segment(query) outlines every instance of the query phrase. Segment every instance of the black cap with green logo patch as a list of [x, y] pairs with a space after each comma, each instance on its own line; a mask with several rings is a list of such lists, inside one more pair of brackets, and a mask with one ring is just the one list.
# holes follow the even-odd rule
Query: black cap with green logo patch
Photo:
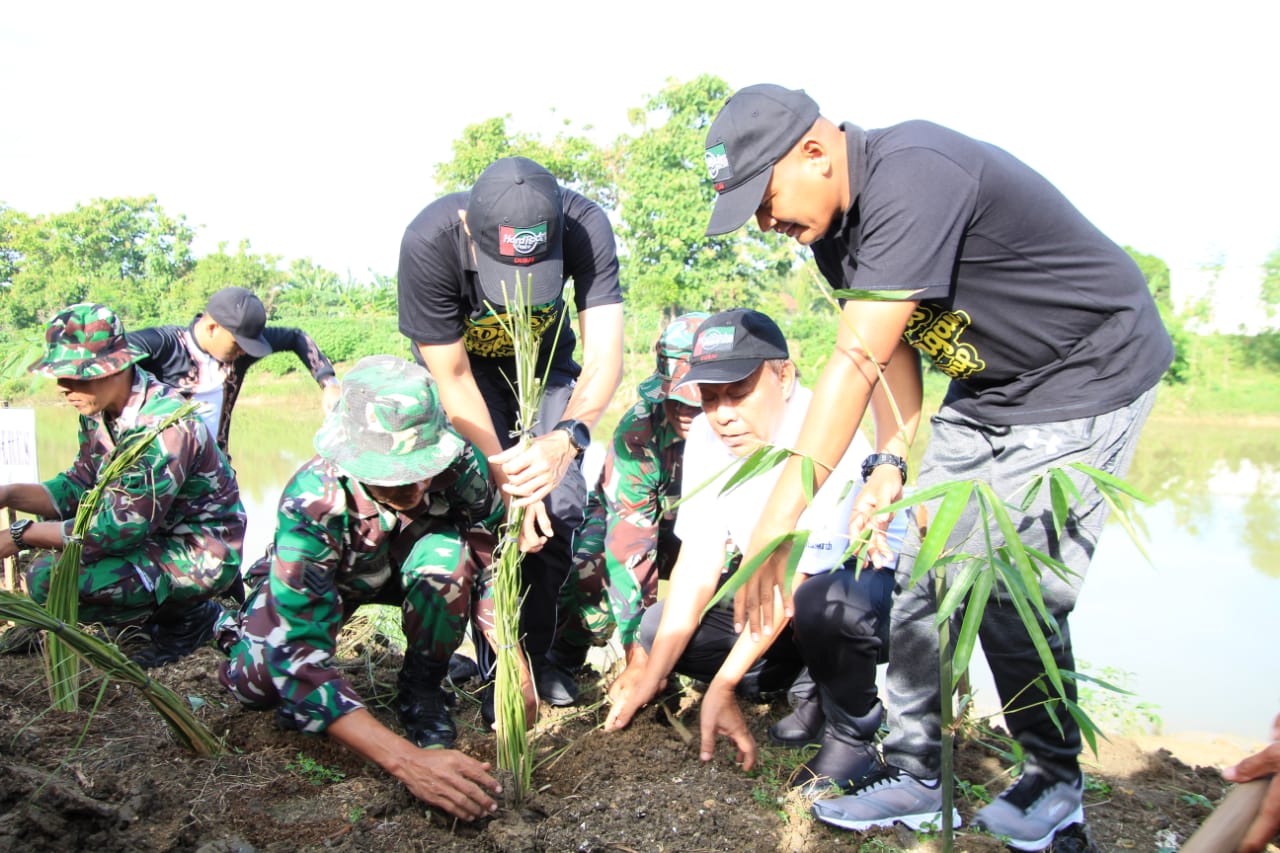
[[792, 90], [772, 84], [760, 84], [743, 88], [731, 96], [713, 122], [706, 138], [705, 164], [718, 196], [705, 234], [712, 236], [732, 232], [746, 223], [759, 207], [775, 164], [786, 155], [818, 118], [820, 113], [817, 103], [802, 90]]
[[497, 308], [514, 302], [517, 280], [525, 292], [525, 305], [541, 305], [555, 300], [563, 291], [563, 202], [559, 186], [554, 176], [534, 161], [521, 157], [509, 157], [494, 162], [479, 177], [470, 192], [466, 212], [467, 227], [476, 248], [476, 260], [481, 290], [488, 301]]

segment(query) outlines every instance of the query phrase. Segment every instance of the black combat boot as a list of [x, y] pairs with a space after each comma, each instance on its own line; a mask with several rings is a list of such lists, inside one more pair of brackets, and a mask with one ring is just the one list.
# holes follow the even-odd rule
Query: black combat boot
[[817, 688], [806, 667], [797, 677], [788, 691], [788, 697], [793, 709], [791, 713], [769, 727], [768, 736], [774, 745], [790, 748], [797, 748], [820, 743], [823, 733], [826, 719]]
[[589, 646], [575, 646], [558, 639], [542, 659], [534, 658], [531, 663], [538, 694], [541, 701], [555, 707], [566, 707], [575, 704], [579, 695], [577, 676], [585, 663]]
[[152, 642], [129, 658], [144, 670], [176, 661], [190, 654], [212, 639], [216, 625], [224, 610], [217, 602], [210, 600], [179, 604], [170, 600], [160, 607], [150, 620]]
[[802, 787], [808, 796], [815, 797], [836, 788], [845, 793], [855, 787], [869, 771], [878, 766], [879, 760], [875, 739], [883, 714], [883, 706], [879, 701], [864, 715], [856, 717], [848, 713], [831, 699], [828, 692], [819, 687], [826, 723], [818, 753], [799, 768], [791, 783], [792, 787]]
[[448, 662], [435, 662], [418, 652], [408, 651], [398, 677], [397, 712], [408, 739], [420, 748], [440, 747], [453, 748], [457, 737], [456, 727], [448, 708], [448, 697], [441, 688], [441, 683], [448, 672]]

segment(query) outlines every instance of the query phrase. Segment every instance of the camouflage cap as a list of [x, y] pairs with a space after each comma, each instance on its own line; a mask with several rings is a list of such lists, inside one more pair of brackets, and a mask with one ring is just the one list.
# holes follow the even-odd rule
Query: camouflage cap
[[425, 368], [389, 354], [363, 357], [343, 378], [341, 398], [314, 437], [316, 451], [346, 475], [368, 485], [395, 486], [422, 481], [443, 471], [461, 455], [466, 442], [450, 429], [433, 379]]
[[655, 345], [657, 368], [655, 373], [640, 383], [638, 390], [642, 398], [652, 403], [661, 403], [668, 397], [693, 406], [701, 406], [700, 394], [697, 387], [687, 385], [676, 393], [671, 393], [671, 388], [679, 383], [689, 368], [688, 359], [692, 351], [695, 334], [702, 322], [710, 316], [707, 312], [692, 312], [678, 316], [667, 325]]
[[113, 375], [146, 357], [146, 353], [127, 342], [122, 322], [110, 308], [97, 303], [77, 303], [57, 314], [45, 328], [46, 350], [44, 356], [29, 366], [28, 371], [50, 377], [90, 380]]

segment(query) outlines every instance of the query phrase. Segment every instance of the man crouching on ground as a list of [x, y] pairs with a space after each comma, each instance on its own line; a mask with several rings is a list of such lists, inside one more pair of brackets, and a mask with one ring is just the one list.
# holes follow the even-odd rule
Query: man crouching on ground
[[[484, 457], [448, 427], [433, 380], [424, 368], [391, 356], [371, 356], [357, 363], [343, 381], [341, 398], [314, 438], [318, 453], [295, 474], [281, 495], [274, 543], [249, 572], [250, 595], [237, 619], [222, 623], [217, 641], [229, 655], [219, 678], [241, 703], [255, 709], [274, 708], [283, 728], [326, 734], [401, 780], [417, 798], [468, 821], [496, 810], [491, 794], [501, 792], [487, 765], [452, 749], [457, 735], [440, 685], [471, 614], [475, 580], [493, 545], [492, 525], [502, 512]], [[361, 603], [400, 604], [407, 649], [398, 680], [397, 712], [408, 739], [392, 732], [374, 717], [334, 661], [339, 632]]]

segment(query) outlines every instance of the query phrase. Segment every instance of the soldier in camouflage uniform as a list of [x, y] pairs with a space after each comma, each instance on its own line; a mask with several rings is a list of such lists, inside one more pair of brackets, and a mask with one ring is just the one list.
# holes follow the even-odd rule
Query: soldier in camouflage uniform
[[[158, 433], [139, 459], [103, 495], [84, 538], [79, 586], [81, 620], [111, 625], [144, 624], [152, 643], [133, 657], [145, 668], [177, 660], [208, 640], [221, 609], [210, 599], [228, 588], [238, 574], [246, 519], [231, 468], [201, 419], [192, 412]], [[0, 555], [9, 556], [24, 547], [62, 551], [72, 533], [77, 509], [86, 492], [94, 487], [116, 448], [141, 432], [154, 428], [185, 404], [180, 395], [134, 364], [145, 355], [128, 344], [121, 322], [108, 307], [88, 303], [75, 305], [56, 315], [46, 329], [47, 352], [29, 370], [56, 379], [61, 392], [80, 413], [80, 452], [69, 469], [46, 482], [0, 486], [0, 504], [50, 520], [34, 522], [26, 518], [14, 524], [8, 537], [0, 536]], [[35, 601], [46, 602], [55, 553], [35, 557], [27, 573], [28, 590]]]
[[[223, 621], [217, 640], [229, 654], [219, 678], [240, 702], [252, 708], [277, 708], [277, 719], [287, 728], [330, 735], [401, 779], [416, 796], [469, 820], [495, 807], [485, 790], [498, 790], [485, 765], [451, 750], [457, 736], [441, 686], [450, 657], [464, 635], [482, 565], [487, 566], [503, 504], [492, 486], [485, 457], [449, 428], [432, 379], [424, 368], [392, 356], [371, 356], [356, 363], [343, 382], [341, 399], [314, 438], [318, 455], [303, 465], [286, 486], [279, 503], [277, 533], [265, 556], [249, 569], [250, 596], [238, 616]], [[398, 682], [397, 710], [409, 740], [416, 746], [445, 748], [421, 751], [377, 722], [333, 659], [340, 630], [362, 603], [400, 604], [407, 649]]]
[[575, 540], [574, 571], [561, 594], [560, 612], [570, 614], [561, 636], [566, 643], [582, 646], [605, 640], [615, 622], [628, 660], [644, 651], [637, 640], [643, 610], [656, 601], [659, 579], [668, 577], [680, 547], [674, 532], [675, 513], [668, 508], [680, 499], [682, 454], [689, 425], [701, 410], [697, 384], [687, 384], [676, 393], [671, 390], [686, 374], [695, 331], [708, 314], [699, 312], [681, 315], [669, 323], [656, 343], [657, 371], [639, 384], [640, 398], [620, 420], [606, 454], [600, 476], [587, 501], [585, 520]]

